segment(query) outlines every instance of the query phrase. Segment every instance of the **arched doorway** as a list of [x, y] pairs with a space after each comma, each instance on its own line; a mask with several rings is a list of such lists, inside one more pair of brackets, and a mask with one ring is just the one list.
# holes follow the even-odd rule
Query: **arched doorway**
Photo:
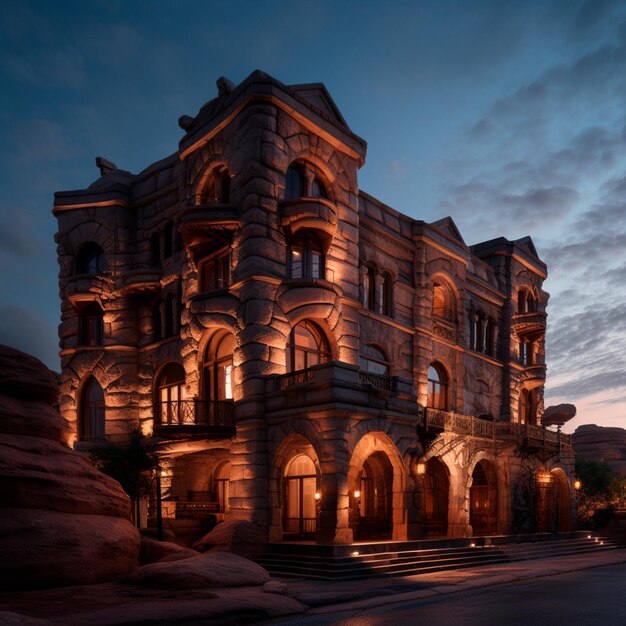
[[78, 427], [79, 440], [84, 441], [100, 441], [105, 439], [105, 403], [103, 389], [94, 377], [90, 377], [85, 384], [81, 393], [80, 416]]
[[427, 462], [424, 486], [424, 521], [425, 531], [427, 535], [446, 535], [448, 527], [449, 478], [447, 470], [443, 462], [436, 458], [432, 458]]
[[294, 457], [285, 469], [284, 478], [284, 507], [283, 532], [285, 538], [314, 539], [317, 526], [317, 474], [315, 465], [312, 459], [306, 454], [301, 454]]
[[497, 499], [498, 495], [497, 488], [497, 480], [495, 472], [490, 463], [483, 461], [479, 461], [476, 465], [472, 474], [472, 481], [470, 489], [470, 522], [472, 526], [474, 535], [482, 535], [497, 533]]
[[380, 450], [371, 454], [364, 462], [358, 480], [358, 486], [354, 494], [359, 515], [356, 531], [357, 540], [380, 539], [390, 539], [392, 535], [393, 521], [393, 467], [387, 455]]
[[550, 474], [552, 480], [550, 486], [548, 493], [546, 505], [546, 518], [545, 531], [554, 533], [557, 532], [568, 532], [572, 530], [572, 506], [569, 486], [566, 476], [559, 470], [553, 470]]

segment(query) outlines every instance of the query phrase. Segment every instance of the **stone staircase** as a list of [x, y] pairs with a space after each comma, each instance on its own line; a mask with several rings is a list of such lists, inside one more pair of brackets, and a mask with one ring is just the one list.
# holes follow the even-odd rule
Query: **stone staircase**
[[573, 555], [618, 548], [618, 543], [609, 539], [582, 533], [570, 533], [563, 537], [539, 535], [531, 536], [529, 540], [518, 542], [517, 537], [500, 537], [433, 540], [427, 541], [374, 543], [345, 546], [320, 546], [313, 544], [300, 543], [271, 545], [267, 553], [256, 560], [275, 576], [329, 580], [344, 580], [388, 576], [405, 576], [447, 570], [462, 569], [524, 560]]

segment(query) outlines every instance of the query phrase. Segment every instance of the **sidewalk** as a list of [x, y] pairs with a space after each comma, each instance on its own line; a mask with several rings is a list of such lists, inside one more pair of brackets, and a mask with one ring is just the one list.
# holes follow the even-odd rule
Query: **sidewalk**
[[152, 623], [182, 624], [192, 622], [226, 625], [282, 618], [288, 623], [302, 615], [353, 611], [517, 581], [626, 562], [626, 549], [618, 549], [604, 552], [526, 561], [403, 577], [339, 582], [306, 580], [283, 580], [284, 585], [272, 585], [283, 590], [283, 594], [265, 591], [260, 587], [196, 590], [149, 588], [120, 584], [106, 584], [7, 594], [0, 594], [0, 624], [83, 624], [98, 625]]

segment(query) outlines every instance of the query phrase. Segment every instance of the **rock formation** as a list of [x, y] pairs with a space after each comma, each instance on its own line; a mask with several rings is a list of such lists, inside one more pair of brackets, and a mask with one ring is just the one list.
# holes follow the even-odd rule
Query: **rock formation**
[[225, 587], [255, 585], [262, 585], [270, 580], [270, 575], [263, 567], [247, 559], [225, 552], [213, 552], [172, 561], [162, 561], [141, 567], [128, 577], [127, 581], [134, 584], [164, 586], [168, 588], [188, 589], [212, 587]]
[[604, 427], [593, 424], [578, 426], [573, 435], [573, 444], [576, 455], [585, 459], [606, 462], [615, 470], [626, 476], [626, 430], [618, 427]]
[[260, 528], [256, 524], [243, 520], [224, 521], [219, 524], [207, 534], [197, 541], [192, 547], [200, 552], [217, 551], [229, 552], [248, 557], [259, 556], [264, 550], [265, 545], [263, 535]]
[[57, 397], [57, 383], [55, 375], [38, 360], [12, 348], [0, 345], [0, 505], [0, 577], [4, 582], [4, 589], [21, 589], [111, 581], [136, 569], [140, 542], [139, 533], [128, 520], [130, 502], [118, 483], [92, 467], [88, 460], [70, 450], [68, 444], [71, 432], [67, 423], [53, 407]]

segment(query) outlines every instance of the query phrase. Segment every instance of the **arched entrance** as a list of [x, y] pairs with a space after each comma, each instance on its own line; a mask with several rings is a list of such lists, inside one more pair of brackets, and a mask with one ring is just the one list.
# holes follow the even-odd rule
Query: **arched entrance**
[[381, 451], [375, 451], [364, 462], [358, 477], [357, 488], [354, 493], [355, 503], [358, 510], [358, 520], [355, 534], [358, 540], [385, 539], [390, 539], [392, 535], [393, 521], [393, 467], [387, 455]]
[[472, 474], [472, 480], [470, 490], [470, 522], [472, 526], [474, 535], [482, 535], [497, 533], [497, 499], [498, 495], [497, 486], [497, 478], [494, 470], [490, 463], [483, 461], [479, 461], [476, 465]]
[[286, 467], [284, 475], [284, 507], [283, 532], [285, 538], [296, 539], [314, 539], [317, 528], [317, 474], [315, 465], [312, 459], [306, 454], [301, 454], [294, 457]]
[[220, 513], [226, 513], [229, 509], [229, 498], [230, 466], [230, 461], [224, 461], [217, 469], [214, 476], [215, 496], [218, 503]]
[[424, 529], [427, 535], [446, 535], [448, 528], [449, 479], [447, 470], [443, 462], [436, 458], [431, 458], [427, 463], [424, 484]]
[[550, 487], [547, 496], [545, 522], [544, 532], [568, 532], [572, 530], [572, 505], [569, 484], [564, 474], [559, 470], [553, 470], [550, 474], [551, 479]]

